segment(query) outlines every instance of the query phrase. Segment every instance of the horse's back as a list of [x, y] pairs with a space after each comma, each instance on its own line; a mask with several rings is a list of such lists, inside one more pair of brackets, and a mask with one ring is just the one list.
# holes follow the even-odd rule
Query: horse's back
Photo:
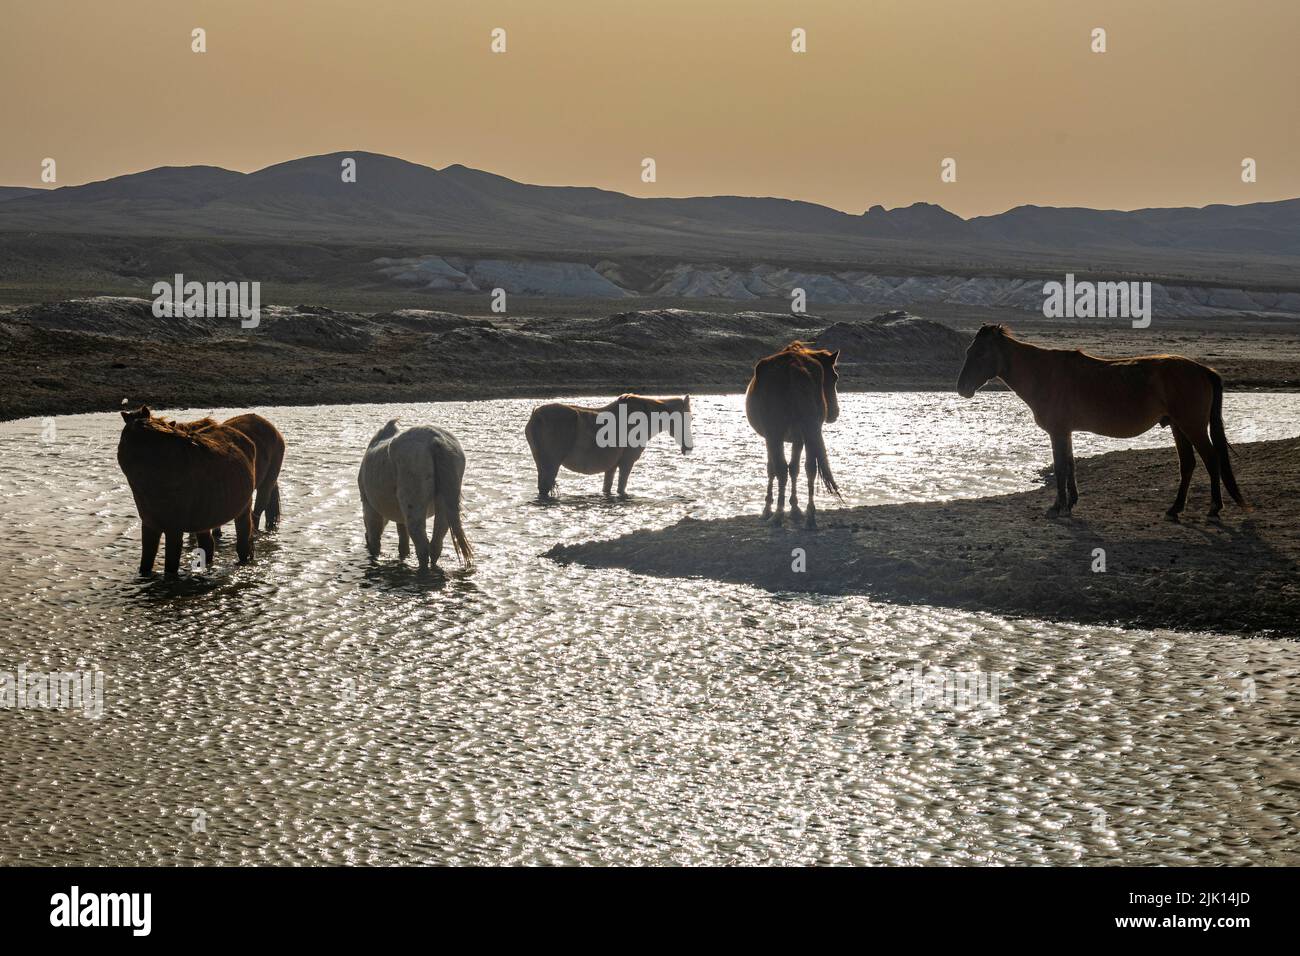
[[1182, 356], [1165, 354], [1118, 358], [1102, 358], [1080, 351], [1061, 351], [1057, 370], [1048, 370], [1057, 398], [1041, 412], [1034, 410], [1040, 425], [1050, 431], [1057, 425], [1117, 438], [1133, 437], [1170, 418], [1187, 423], [1208, 416], [1216, 373], [1207, 366]]
[[231, 417], [222, 423], [223, 427], [234, 429], [249, 438], [256, 448], [256, 480], [259, 487], [277, 481], [284, 457], [286, 444], [282, 435], [273, 423], [262, 416], [252, 413]]
[[257, 449], [252, 440], [237, 430], [213, 423], [204, 426], [193, 440], [180, 439], [144, 444], [125, 434], [119, 444], [118, 460], [131, 488], [142, 520], [154, 527], [186, 531], [204, 531], [233, 520], [247, 508], [255, 490]]
[[590, 411], [577, 406], [561, 403], [549, 403], [534, 408], [525, 429], [525, 435], [536, 460], [539, 453], [546, 457], [561, 459], [571, 450], [577, 438], [583, 413]]
[[784, 350], [757, 362], [746, 392], [746, 414], [751, 425], [761, 437], [779, 433], [784, 441], [791, 441], [794, 437], [793, 427], [797, 418], [806, 413], [814, 411], [821, 404], [822, 368], [816, 359], [794, 351]]
[[434, 514], [434, 496], [439, 486], [452, 485], [459, 488], [465, 468], [465, 457], [462, 446], [451, 432], [438, 426], [419, 425], [374, 443], [366, 451], [359, 475], [359, 486], [364, 502], [391, 520], [403, 521], [402, 501], [423, 503], [427, 516]]

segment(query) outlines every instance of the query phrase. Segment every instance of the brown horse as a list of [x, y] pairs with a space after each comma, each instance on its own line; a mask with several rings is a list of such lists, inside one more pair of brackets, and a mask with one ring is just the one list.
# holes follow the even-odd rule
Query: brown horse
[[[763, 521], [772, 517], [773, 480], [779, 484], [775, 524], [783, 521], [787, 473], [790, 481], [790, 514], [796, 522], [802, 516], [796, 500], [796, 489], [800, 455], [807, 445], [806, 469], [808, 490], [807, 529], [816, 529], [814, 494], [815, 479], [819, 474], [827, 490], [840, 497], [838, 487], [832, 475], [822, 434], [822, 424], [836, 421], [839, 411], [836, 388], [838, 351], [812, 348], [796, 340], [781, 351], [757, 362], [746, 392], [746, 415], [753, 429], [767, 441], [768, 483]], [[784, 442], [792, 443], [792, 456], [787, 466], [784, 450]]]
[[253, 557], [251, 503], [256, 484], [256, 446], [246, 435], [208, 419], [182, 424], [154, 417], [146, 406], [122, 413], [125, 423], [119, 442], [117, 458], [130, 486], [142, 524], [141, 574], [151, 574], [161, 537], [166, 534], [165, 575], [174, 576], [178, 573], [185, 532], [194, 532], [210, 563], [214, 552], [211, 530], [232, 520], [236, 521], [237, 549], [241, 565]]
[[615, 470], [618, 474], [618, 496], [626, 499], [626, 486], [631, 469], [644, 452], [649, 440], [665, 429], [679, 441], [683, 455], [693, 447], [690, 426], [690, 396], [661, 400], [626, 393], [605, 407], [592, 408], [556, 403], [535, 407], [525, 428], [525, 434], [537, 468], [539, 498], [552, 498], [559, 467], [583, 474], [604, 473], [604, 494], [611, 497]]
[[1220, 478], [1237, 504], [1247, 506], [1234, 479], [1222, 417], [1223, 380], [1215, 370], [1178, 355], [1156, 355], [1122, 359], [1101, 359], [1078, 350], [1043, 348], [1015, 339], [1003, 325], [983, 325], [970, 346], [956, 386], [959, 394], [968, 398], [993, 377], [1001, 378], [1030, 408], [1037, 424], [1051, 436], [1057, 489], [1056, 503], [1047, 511], [1048, 516], [1068, 515], [1078, 499], [1072, 443], [1073, 431], [1085, 431], [1116, 438], [1135, 437], [1157, 424], [1172, 426], [1180, 464], [1181, 478], [1178, 495], [1166, 514], [1175, 521], [1185, 507], [1187, 491], [1195, 466], [1195, 452], [1199, 453], [1210, 476], [1212, 505], [1208, 515], [1215, 518], [1222, 509]]
[[281, 514], [278, 480], [282, 465], [286, 446], [283, 436], [269, 420], [257, 414], [251, 413], [228, 418], [219, 427], [236, 429], [250, 439], [256, 447], [256, 475], [257, 479], [256, 498], [252, 513], [253, 529], [257, 530], [262, 514], [266, 515], [266, 531], [273, 532], [277, 530]]

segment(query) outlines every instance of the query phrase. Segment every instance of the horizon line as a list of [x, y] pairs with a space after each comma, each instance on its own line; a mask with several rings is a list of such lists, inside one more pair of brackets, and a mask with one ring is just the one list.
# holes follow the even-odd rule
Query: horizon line
[[876, 203], [857, 213], [815, 201], [770, 195], [719, 194], [674, 196], [639, 196], [599, 186], [568, 184], [531, 183], [513, 179], [502, 174], [456, 162], [451, 163], [441, 168], [401, 157], [369, 150], [335, 150], [330, 152], [301, 155], [271, 163], [249, 171], [202, 163], [154, 166], [101, 179], [63, 185], [0, 185], [3, 189], [27, 189], [50, 193], [63, 189], [77, 188], [167, 169], [211, 168], [243, 176], [251, 176], [275, 167], [305, 160], [339, 156], [371, 156], [404, 163], [439, 173], [458, 168], [497, 177], [517, 185], [550, 189], [589, 189], [621, 196], [628, 199], [649, 201], [660, 200], [681, 201], [707, 199], [732, 199], [765, 200], [802, 204], [832, 211], [854, 218], [861, 218], [878, 208], [888, 213], [920, 206], [939, 209], [963, 222], [994, 218], [1019, 209], [1081, 210], [1085, 211], [1126, 213], [1174, 210], [1201, 210], [1218, 207], [1233, 208], [1297, 201], [1300, 196], [1273, 200], [1263, 200], [1241, 203], [1209, 203], [1204, 205], [1158, 206], [1140, 206], [1127, 209], [1084, 206], [1064, 206], [1023, 203], [1009, 207], [1001, 212], [964, 217], [941, 204], [922, 200], [890, 208]]

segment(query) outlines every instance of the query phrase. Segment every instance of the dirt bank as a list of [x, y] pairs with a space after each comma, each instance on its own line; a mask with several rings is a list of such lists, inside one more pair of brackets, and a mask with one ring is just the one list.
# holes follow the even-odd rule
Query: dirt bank
[[674, 309], [647, 309], [581, 317], [469, 317], [421, 308], [363, 315], [316, 306], [264, 306], [257, 328], [242, 329], [238, 319], [155, 319], [147, 299], [99, 297], [38, 305], [0, 313], [0, 418], [109, 410], [144, 402], [156, 408], [453, 400], [568, 394], [735, 392], [744, 389], [756, 360], [793, 340], [822, 337], [843, 351], [841, 387], [848, 389], [951, 389], [969, 337], [940, 323], [899, 312], [848, 321], [772, 312], [715, 313]]
[[[1082, 499], [1069, 520], [1050, 520], [1043, 515], [1055, 493], [1046, 489], [981, 499], [822, 510], [818, 532], [768, 527], [755, 516], [713, 521], [686, 520], [663, 530], [638, 532], [612, 540], [556, 547], [547, 554], [556, 560], [660, 576], [709, 578], [774, 590], [867, 595], [884, 600], [984, 610], [1009, 615], [1086, 623], [1300, 637], [1300, 438], [1240, 445], [1236, 472], [1246, 496], [1258, 507], [1248, 514], [1229, 502], [1220, 523], [1207, 521], [1208, 480], [1199, 468], [1182, 522], [1173, 524], [1162, 516], [1176, 492], [1177, 470], [1174, 448], [1117, 452], [1077, 462]], [[806, 572], [792, 571], [793, 548], [806, 549]], [[1105, 551], [1105, 572], [1094, 571], [1096, 548]]]

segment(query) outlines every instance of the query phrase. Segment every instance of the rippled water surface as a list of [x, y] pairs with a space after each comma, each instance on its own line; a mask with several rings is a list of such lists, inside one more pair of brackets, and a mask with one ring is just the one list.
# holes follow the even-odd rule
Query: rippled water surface
[[[120, 417], [89, 415], [0, 423], [0, 673], [99, 669], [106, 683], [102, 718], [37, 707], [0, 709], [0, 861], [73, 863], [736, 862], [917, 863], [1300, 863], [1297, 815], [1300, 645], [1248, 638], [1084, 627], [844, 598], [777, 595], [701, 580], [668, 581], [557, 565], [538, 556], [552, 545], [700, 518], [758, 512], [764, 485], [764, 453], [745, 423], [740, 396], [694, 398], [696, 453], [684, 458], [661, 436], [632, 473], [630, 502], [603, 501], [598, 478], [562, 474], [560, 505], [533, 504], [535, 475], [522, 432], [531, 401], [261, 409], [288, 437], [282, 532], [259, 540], [256, 564], [238, 569], [229, 537], [211, 572], [173, 583], [137, 578], [139, 521], [114, 457]], [[972, 496], [1030, 488], [1051, 454], [1025, 408], [1011, 395], [842, 395], [843, 418], [827, 432], [835, 471], [855, 504]], [[392, 526], [378, 564], [366, 557], [354, 475], [368, 436], [391, 416], [449, 426], [467, 448], [466, 527], [480, 557], [476, 570], [424, 577], [398, 563]], [[907, 708], [896, 703], [892, 676], [919, 666], [999, 676], [998, 713]], [[1300, 432], [1300, 395], [1229, 395], [1225, 417], [1237, 442]], [[1129, 443], [1079, 436], [1076, 453], [1172, 443], [1160, 429]]]

